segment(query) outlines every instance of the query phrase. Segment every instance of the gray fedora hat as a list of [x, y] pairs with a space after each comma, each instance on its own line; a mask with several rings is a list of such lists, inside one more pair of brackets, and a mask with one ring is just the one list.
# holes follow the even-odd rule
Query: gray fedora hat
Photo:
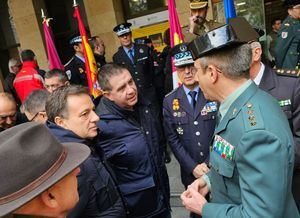
[[31, 122], [12, 127], [0, 133], [0, 216], [3, 216], [17, 209], [37, 196], [62, 179], [83, 162], [90, 155], [90, 150], [86, 145], [75, 143], [59, 143], [44, 125]]

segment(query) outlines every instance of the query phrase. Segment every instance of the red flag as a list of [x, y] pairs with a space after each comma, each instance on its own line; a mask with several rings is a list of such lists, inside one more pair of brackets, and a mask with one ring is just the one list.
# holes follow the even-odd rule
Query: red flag
[[[174, 0], [168, 0], [168, 10], [169, 14], [170, 30], [170, 37], [171, 47], [172, 47], [183, 42], [184, 40], [181, 28], [178, 17]], [[172, 61], [173, 79], [173, 88], [177, 88], [178, 86], [178, 79], [175, 67], [174, 68], [173, 59], [172, 57]]]
[[49, 65], [49, 69], [51, 70], [56, 68], [57, 69], [65, 70], [64, 69], [64, 67], [61, 62], [55, 46], [53, 38], [52, 32], [49, 25], [50, 18], [43, 17], [43, 26], [44, 34], [46, 45], [48, 59]]
[[99, 84], [97, 80], [97, 76], [98, 72], [97, 65], [94, 57], [93, 52], [88, 42], [88, 38], [87, 37], [86, 32], [80, 13], [78, 5], [75, 4], [74, 7], [75, 8], [74, 13], [74, 17], [77, 18], [80, 33], [82, 40], [83, 51], [84, 51], [85, 64], [88, 86], [90, 90], [91, 95], [95, 98], [101, 95]]

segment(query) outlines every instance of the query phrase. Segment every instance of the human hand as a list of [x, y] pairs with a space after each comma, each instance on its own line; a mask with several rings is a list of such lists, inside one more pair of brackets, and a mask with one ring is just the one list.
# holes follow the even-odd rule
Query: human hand
[[181, 194], [181, 196], [182, 204], [184, 205], [186, 209], [192, 212], [197, 214], [202, 215], [203, 206], [207, 203], [206, 199], [198, 192], [192, 188], [190, 187], [185, 191]]
[[194, 167], [193, 174], [195, 178], [199, 178], [208, 172], [209, 172], [209, 168], [207, 167], [206, 163], [200, 163], [202, 164], [198, 164], [195, 168]]
[[204, 179], [203, 178], [199, 178], [197, 179], [196, 179], [193, 183], [188, 186], [188, 189], [192, 189], [198, 192], [203, 196], [205, 197], [209, 191], [209, 189]]

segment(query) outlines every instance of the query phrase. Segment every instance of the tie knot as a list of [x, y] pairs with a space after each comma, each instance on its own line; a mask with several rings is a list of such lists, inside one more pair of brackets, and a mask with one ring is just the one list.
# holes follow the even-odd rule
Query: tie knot
[[194, 100], [197, 94], [197, 92], [195, 91], [190, 91], [188, 94], [190, 95], [193, 100]]

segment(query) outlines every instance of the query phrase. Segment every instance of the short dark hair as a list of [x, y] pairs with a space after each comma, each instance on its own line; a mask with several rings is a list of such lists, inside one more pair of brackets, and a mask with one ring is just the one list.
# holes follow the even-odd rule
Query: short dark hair
[[54, 77], [58, 77], [60, 81], [60, 82], [64, 82], [69, 81], [69, 79], [67, 75], [63, 70], [57, 69], [53, 69], [51, 70], [46, 72], [44, 77], [46, 78], [44, 79], [49, 79]]
[[48, 95], [49, 95], [47, 91], [42, 89], [38, 89], [40, 90], [35, 90], [31, 92], [25, 100], [22, 106], [24, 110], [25, 111], [29, 112], [31, 114], [35, 114], [39, 112], [45, 111], [45, 107]]
[[35, 55], [33, 51], [29, 49], [25, 49], [27, 50], [23, 50], [21, 53], [21, 58], [22, 62], [27, 61], [33, 61], [35, 59]]
[[273, 26], [276, 22], [277, 21], [281, 21], [281, 19], [277, 17], [271, 20], [271, 26]]
[[111, 85], [109, 81], [111, 77], [122, 73], [125, 70], [129, 70], [123, 65], [122, 65], [111, 63], [107, 63], [109, 64], [104, 65], [101, 69], [98, 75], [98, 78], [99, 84], [102, 90], [107, 91], [113, 90], [112, 89]]
[[54, 122], [56, 116], [57, 117], [58, 116], [64, 118], [68, 118], [68, 109], [67, 100], [69, 96], [78, 95], [84, 94], [89, 95], [89, 91], [87, 87], [82, 86], [78, 85], [73, 85], [69, 86], [66, 86], [56, 90], [52, 93], [49, 96], [46, 103], [46, 112], [49, 121]]

